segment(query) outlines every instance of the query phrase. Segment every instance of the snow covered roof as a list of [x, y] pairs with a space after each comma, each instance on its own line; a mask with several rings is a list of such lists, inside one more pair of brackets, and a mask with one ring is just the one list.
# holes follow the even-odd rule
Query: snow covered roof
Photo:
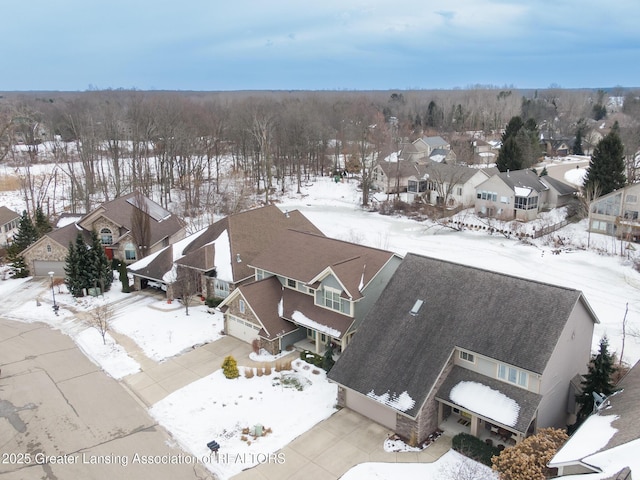
[[467, 411], [472, 412], [500, 425], [525, 433], [534, 417], [542, 396], [516, 386], [471, 371], [456, 365], [449, 374], [436, 394], [436, 398], [457, 405]]

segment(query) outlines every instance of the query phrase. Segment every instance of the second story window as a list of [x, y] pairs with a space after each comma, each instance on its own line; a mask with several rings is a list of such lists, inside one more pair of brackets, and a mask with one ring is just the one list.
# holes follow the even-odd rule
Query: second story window
[[297, 288], [297, 284], [296, 280], [292, 279], [287, 279], [287, 286], [291, 288], [296, 289]]
[[100, 230], [100, 234], [101, 244], [104, 245], [111, 245], [113, 242], [113, 238], [111, 230], [107, 228], [104, 228]]
[[340, 297], [340, 292], [336, 290], [328, 288], [324, 288], [323, 293], [324, 291], [324, 304], [325, 306], [334, 310], [340, 311], [341, 300]]
[[526, 388], [528, 384], [528, 377], [527, 373], [516, 368], [512, 367], [502, 364], [498, 365], [498, 377], [503, 380]]
[[240, 313], [245, 313], [246, 308], [244, 300], [239, 300], [239, 307]]
[[462, 351], [460, 351], [459, 354], [459, 358], [466, 361], [473, 363], [475, 363], [475, 360], [474, 355], [468, 352]]

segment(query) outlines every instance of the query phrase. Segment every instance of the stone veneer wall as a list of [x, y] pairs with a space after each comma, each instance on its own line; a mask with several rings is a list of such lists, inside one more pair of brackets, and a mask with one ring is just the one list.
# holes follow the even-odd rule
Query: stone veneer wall
[[260, 337], [260, 348], [267, 350], [270, 354], [275, 355], [279, 354], [280, 352], [279, 343], [279, 339], [277, 338], [272, 340], [268, 340], [264, 338]]
[[[43, 237], [38, 245], [34, 245], [30, 251], [25, 254], [25, 262], [31, 273], [34, 271], [34, 261], [38, 260], [47, 261], [65, 261], [68, 251], [68, 247], [63, 247], [45, 237]], [[51, 252], [47, 252], [47, 245], [51, 245]]]
[[438, 425], [438, 403], [435, 397], [438, 390], [454, 366], [453, 357], [451, 357], [437, 380], [431, 393], [425, 402], [415, 419], [406, 416], [398, 413], [396, 419], [396, 433], [406, 439], [411, 439], [415, 435], [416, 442], [421, 442], [437, 429]]

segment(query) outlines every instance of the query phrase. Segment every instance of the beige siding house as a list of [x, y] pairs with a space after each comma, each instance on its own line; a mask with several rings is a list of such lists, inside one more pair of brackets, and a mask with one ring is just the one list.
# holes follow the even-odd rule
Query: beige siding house
[[598, 320], [580, 291], [524, 279], [409, 253], [395, 272], [382, 295], [364, 320], [364, 326], [329, 373], [329, 378], [339, 385], [338, 403], [371, 418], [406, 439], [422, 441], [438, 429], [462, 431], [481, 437], [493, 438], [505, 444], [515, 444], [544, 426], [563, 427], [574, 419], [572, 380], [579, 374], [587, 371], [594, 325]]
[[636, 242], [640, 242], [640, 184], [632, 184], [623, 188], [602, 196], [592, 202], [589, 211], [589, 230], [595, 232], [618, 237], [627, 241]]
[[19, 214], [4, 206], [0, 206], [0, 247], [6, 247], [12, 242], [13, 236], [17, 233], [21, 216]]

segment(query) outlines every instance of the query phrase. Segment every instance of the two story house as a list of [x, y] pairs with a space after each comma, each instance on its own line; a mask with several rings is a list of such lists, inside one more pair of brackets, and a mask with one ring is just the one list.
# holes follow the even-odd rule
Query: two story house
[[550, 461], [549, 467], [558, 469], [559, 479], [593, 478], [619, 480], [631, 480], [640, 474], [640, 415], [640, 363], [636, 363], [617, 385], [618, 391], [606, 398], [584, 422]]
[[505, 220], [514, 220], [529, 221], [535, 219], [540, 211], [564, 206], [572, 199], [577, 189], [561, 181], [548, 176], [539, 177], [535, 172], [525, 168], [525, 170], [510, 171], [497, 173], [476, 187], [475, 214]]
[[4, 206], [0, 206], [0, 247], [7, 247], [11, 242], [15, 234], [17, 233], [21, 217], [19, 214]]
[[399, 256], [391, 252], [294, 230], [288, 230], [250, 262], [255, 272], [255, 282], [238, 286], [219, 306], [224, 313], [226, 333], [248, 342], [259, 340], [261, 348], [275, 354], [301, 341], [306, 348], [320, 354], [330, 342], [339, 352], [346, 348], [362, 321], [382, 292], [401, 260]]
[[201, 294], [206, 297], [226, 298], [236, 286], [253, 280], [256, 272], [250, 265], [254, 258], [274, 241], [286, 229], [296, 229], [323, 235], [299, 210], [283, 212], [275, 204], [229, 215], [215, 222], [205, 229], [201, 230], [141, 261], [128, 266], [129, 271], [133, 274], [135, 287], [140, 290], [152, 285], [166, 290], [168, 298], [174, 298], [171, 285], [175, 279], [172, 273], [176, 265], [197, 271], [201, 278]]
[[596, 316], [580, 291], [520, 278], [408, 253], [364, 321], [364, 325], [329, 373], [329, 379], [338, 384], [338, 404], [356, 411], [408, 439], [414, 438], [419, 442], [452, 419], [469, 433], [478, 436], [483, 432], [498, 431], [506, 443], [516, 443], [543, 426], [564, 427], [570, 419], [574, 399], [571, 381], [577, 374], [586, 372]]
[[636, 183], [624, 187], [602, 196], [596, 199], [590, 204], [589, 213], [589, 231], [618, 237], [627, 241], [640, 242], [640, 220], [639, 216], [640, 208], [640, 184]]
[[185, 237], [185, 225], [182, 220], [153, 201], [134, 192], [104, 203], [78, 220], [46, 234], [22, 252], [31, 273], [36, 276], [45, 276], [52, 270], [56, 276], [64, 276], [64, 266], [69, 244], [75, 242], [78, 232], [82, 233], [86, 240], [92, 230], [96, 231], [109, 259], [116, 258], [129, 264], [141, 258], [157, 251]]

